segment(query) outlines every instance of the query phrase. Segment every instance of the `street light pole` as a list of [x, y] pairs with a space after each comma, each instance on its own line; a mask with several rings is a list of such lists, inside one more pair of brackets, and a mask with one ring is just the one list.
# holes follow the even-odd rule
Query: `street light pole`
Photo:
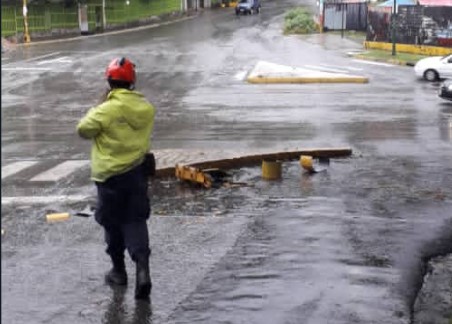
[[23, 0], [23, 10], [24, 28], [24, 41], [25, 43], [29, 43], [30, 42], [30, 38], [28, 26], [28, 20], [27, 15], [28, 11], [27, 6], [27, 0]]
[[393, 5], [393, 10], [391, 22], [392, 22], [392, 56], [395, 56], [396, 54], [396, 11], [397, 5], [396, 0], [394, 0]]

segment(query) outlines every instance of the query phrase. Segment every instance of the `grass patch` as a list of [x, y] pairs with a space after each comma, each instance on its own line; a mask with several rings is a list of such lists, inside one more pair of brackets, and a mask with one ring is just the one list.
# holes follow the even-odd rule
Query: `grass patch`
[[423, 55], [406, 53], [402, 53], [396, 52], [396, 56], [393, 56], [391, 51], [377, 50], [368, 50], [367, 52], [360, 54], [361, 57], [381, 61], [391, 61], [391, 60], [410, 63], [415, 63], [419, 60], [427, 57], [429, 56]]
[[287, 12], [284, 18], [285, 19], [284, 24], [284, 34], [308, 34], [318, 32], [319, 29], [313, 18], [312, 13], [306, 8], [302, 7], [298, 7], [290, 10], [291, 11]]

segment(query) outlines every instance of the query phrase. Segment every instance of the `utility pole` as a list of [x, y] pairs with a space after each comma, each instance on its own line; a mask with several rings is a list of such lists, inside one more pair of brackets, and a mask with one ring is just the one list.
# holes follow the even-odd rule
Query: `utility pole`
[[30, 38], [28, 26], [28, 20], [27, 15], [28, 11], [27, 6], [27, 0], [23, 0], [23, 10], [24, 28], [24, 41], [25, 43], [29, 43], [30, 42]]
[[396, 0], [394, 0], [393, 5], [393, 10], [391, 22], [392, 28], [391, 27], [392, 37], [392, 56], [395, 56], [396, 54], [396, 11], [397, 5]]

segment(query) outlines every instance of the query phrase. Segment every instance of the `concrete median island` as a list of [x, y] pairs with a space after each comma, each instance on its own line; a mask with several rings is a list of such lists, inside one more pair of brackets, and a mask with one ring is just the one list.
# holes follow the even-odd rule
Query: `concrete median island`
[[265, 83], [269, 84], [274, 83], [367, 83], [369, 82], [368, 78], [362, 76], [347, 74], [326, 72], [303, 68], [293, 67], [271, 63], [269, 62], [259, 61], [254, 68], [248, 75], [247, 80], [250, 83]]

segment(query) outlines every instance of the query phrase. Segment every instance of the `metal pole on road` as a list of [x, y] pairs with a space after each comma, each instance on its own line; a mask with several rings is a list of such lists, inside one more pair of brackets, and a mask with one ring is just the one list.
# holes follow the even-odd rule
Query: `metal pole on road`
[[102, 7], [103, 23], [103, 30], [106, 30], [107, 21], [106, 20], [106, 14], [105, 10], [106, 4], [106, 0], [102, 0]]
[[397, 5], [396, 0], [394, 0], [393, 5], [393, 9], [391, 22], [392, 28], [391, 30], [392, 34], [392, 56], [395, 56], [396, 54], [396, 11]]
[[345, 12], [346, 5], [342, 3], [341, 6], [341, 12], [342, 14], [341, 19], [342, 17], [341, 22], [341, 38], [345, 37], [344, 36], [344, 10]]
[[23, 9], [24, 27], [24, 41], [25, 43], [29, 43], [30, 42], [30, 38], [28, 26], [28, 20], [27, 15], [28, 11], [27, 6], [27, 0], [23, 0]]

